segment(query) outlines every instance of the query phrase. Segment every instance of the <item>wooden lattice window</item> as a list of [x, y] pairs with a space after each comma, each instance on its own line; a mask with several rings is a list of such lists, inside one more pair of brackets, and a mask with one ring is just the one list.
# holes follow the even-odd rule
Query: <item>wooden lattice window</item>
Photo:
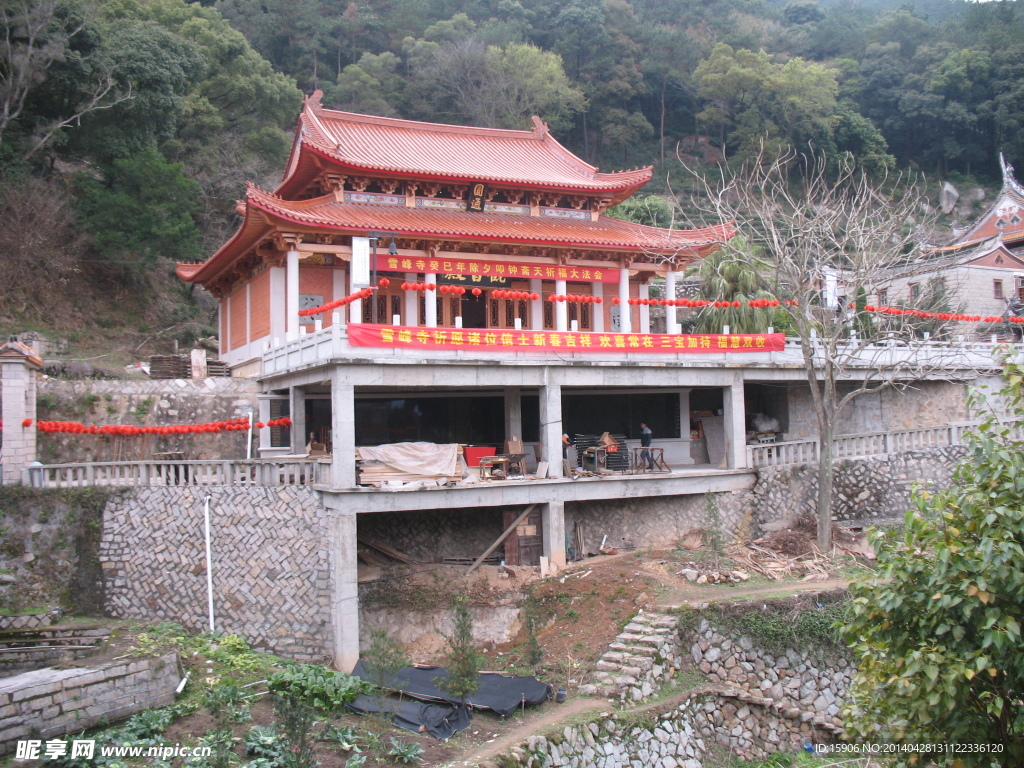
[[553, 303], [545, 300], [544, 305], [544, 329], [552, 329], [555, 327], [554, 316], [554, 310]]
[[419, 316], [418, 323], [421, 327], [426, 325], [426, 305], [425, 296], [421, 294], [418, 298], [418, 314]]
[[489, 327], [494, 328], [499, 327], [500, 317], [499, 300], [491, 299], [489, 303]]
[[521, 300], [518, 304], [518, 315], [521, 321], [522, 328], [526, 329], [530, 327], [529, 318], [529, 308], [527, 302]]

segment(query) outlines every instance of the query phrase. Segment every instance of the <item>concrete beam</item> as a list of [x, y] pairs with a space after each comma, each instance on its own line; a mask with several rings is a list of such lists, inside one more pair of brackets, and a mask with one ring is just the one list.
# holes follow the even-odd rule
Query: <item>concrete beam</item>
[[358, 513], [397, 512], [461, 509], [483, 507], [522, 507], [529, 504], [565, 503], [575, 501], [592, 501], [631, 498], [647, 498], [750, 490], [757, 479], [754, 470], [678, 470], [670, 475], [640, 476], [609, 476], [576, 480], [560, 479], [482, 483], [465, 487], [434, 488], [403, 492], [388, 492], [370, 488], [344, 489], [321, 488], [324, 506], [334, 509], [348, 509]]

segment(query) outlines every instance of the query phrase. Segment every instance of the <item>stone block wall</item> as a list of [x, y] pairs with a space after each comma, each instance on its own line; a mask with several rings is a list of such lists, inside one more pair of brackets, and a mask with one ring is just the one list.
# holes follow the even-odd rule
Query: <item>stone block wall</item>
[[[833, 520], [843, 523], [868, 524], [887, 519], [900, 519], [911, 507], [910, 492], [915, 482], [937, 490], [948, 487], [954, 466], [966, 453], [964, 446], [948, 446], [837, 462], [833, 493]], [[790, 467], [759, 469], [757, 483], [749, 493], [747, 502], [759, 524], [789, 523], [804, 513], [814, 515], [817, 496], [817, 465], [808, 464]]]
[[[38, 384], [38, 418], [45, 420], [74, 421], [89, 425], [119, 424], [149, 426], [203, 423], [246, 417], [251, 410], [258, 417], [257, 395], [259, 386], [255, 380], [242, 378], [209, 378], [192, 380], [71, 381], [49, 380]], [[136, 460], [151, 458], [154, 453], [183, 452], [187, 459], [240, 459], [246, 456], [246, 432], [227, 432], [219, 434], [146, 436], [129, 438], [71, 434], [40, 434], [38, 442], [39, 460], [45, 463]]]
[[112, 498], [106, 510], [99, 558], [105, 576], [106, 608], [111, 615], [153, 621], [173, 621], [199, 633], [208, 629], [204, 526], [204, 500], [209, 493], [215, 624], [217, 630], [241, 635], [254, 646], [290, 658], [309, 660], [327, 657], [332, 646], [330, 528], [316, 492], [302, 487], [210, 487], [131, 489]]
[[429, 510], [410, 512], [385, 512], [359, 516], [358, 533], [382, 542], [420, 562], [441, 562], [444, 557], [478, 557], [503, 531], [502, 509], [471, 509]]
[[122, 719], [144, 709], [166, 706], [173, 703], [180, 677], [177, 653], [171, 653], [160, 657], [114, 662], [93, 668], [43, 669], [0, 680], [0, 754], [14, 751], [17, 740], [45, 739], [85, 729], [103, 722]]

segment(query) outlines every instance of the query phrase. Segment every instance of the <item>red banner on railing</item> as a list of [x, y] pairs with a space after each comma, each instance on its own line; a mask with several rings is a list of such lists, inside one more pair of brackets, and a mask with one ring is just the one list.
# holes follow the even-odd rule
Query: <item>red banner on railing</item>
[[508, 352], [536, 351], [682, 353], [765, 352], [781, 351], [785, 345], [785, 334], [756, 334], [734, 335], [701, 334], [685, 335], [600, 333], [548, 331], [429, 328], [358, 324], [348, 324], [348, 341], [351, 346], [431, 349], [473, 349]]
[[607, 268], [541, 264], [486, 260], [478, 258], [439, 258], [395, 256], [384, 254], [377, 256], [377, 270], [431, 274], [453, 277], [465, 276], [470, 283], [475, 278], [499, 278], [507, 280], [524, 279], [541, 279], [586, 282], [617, 283], [620, 279], [619, 271], [616, 267]]

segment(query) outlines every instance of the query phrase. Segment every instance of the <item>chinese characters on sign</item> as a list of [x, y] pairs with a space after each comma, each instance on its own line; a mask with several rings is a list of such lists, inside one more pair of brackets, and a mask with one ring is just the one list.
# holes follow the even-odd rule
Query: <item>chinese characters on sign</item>
[[785, 343], [784, 334], [717, 335], [713, 334], [687, 335], [600, 333], [579, 332], [432, 328], [389, 326], [364, 324], [349, 324], [348, 329], [349, 344], [355, 346], [447, 349], [462, 349], [473, 348], [492, 351], [534, 351], [547, 350], [591, 352], [707, 353], [782, 351]]
[[520, 279], [540, 279], [606, 283], [618, 283], [620, 273], [614, 268], [600, 268], [564, 265], [535, 264], [495, 261], [467, 258], [394, 256], [380, 253], [376, 262], [378, 271], [404, 272], [492, 277]]

